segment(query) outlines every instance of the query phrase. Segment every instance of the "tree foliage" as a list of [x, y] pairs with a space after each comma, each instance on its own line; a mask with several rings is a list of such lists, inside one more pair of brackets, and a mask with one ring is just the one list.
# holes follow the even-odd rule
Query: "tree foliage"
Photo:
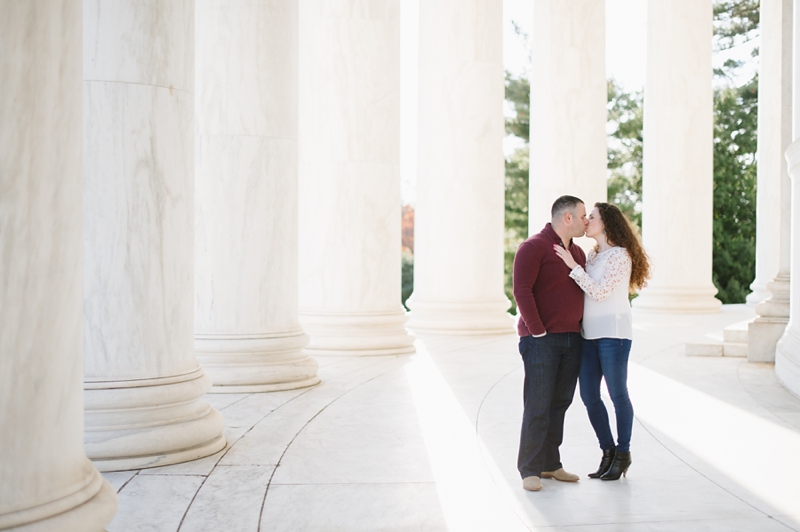
[[607, 192], [609, 201], [617, 205], [628, 218], [641, 229], [642, 164], [643, 152], [643, 100], [642, 91], [627, 93], [613, 79], [608, 81], [607, 129], [608, 133], [608, 158], [607, 167], [608, 173]]
[[[747, 60], [730, 59], [714, 72], [718, 79], [728, 81], [728, 86], [714, 91], [714, 173], [713, 243], [713, 280], [719, 292], [717, 296], [723, 303], [740, 303], [744, 301], [755, 273], [756, 152], [757, 130], [757, 77], [740, 86], [731, 86], [731, 81]], [[643, 92], [625, 92], [613, 79], [608, 81], [608, 198], [641, 228], [643, 148]], [[511, 300], [513, 258], [519, 243], [527, 237], [528, 207], [528, 142], [530, 125], [529, 84], [525, 78], [514, 78], [507, 73], [505, 98], [515, 113], [506, 120], [506, 132], [526, 142], [506, 159], [506, 213], [505, 270], [506, 292]], [[714, 5], [714, 24], [715, 46], [717, 51], [727, 50], [751, 41], [759, 34], [759, 0], [717, 0]], [[754, 47], [753, 57], [759, 53]], [[527, 37], [518, 30], [523, 40]]]
[[714, 157], [713, 280], [718, 291], [717, 297], [724, 303], [744, 303], [755, 274], [756, 188], [757, 99], [757, 78], [743, 87], [729, 87], [715, 91]]
[[714, 4], [713, 10], [714, 16], [714, 34], [716, 38], [718, 50], [730, 49], [750, 41], [757, 37], [760, 20], [760, 9], [759, 0], [717, 0]]
[[401, 254], [401, 301], [405, 309], [409, 310], [406, 304], [413, 291], [414, 279], [414, 258], [413, 253], [409, 250], [403, 250]]
[[[733, 86], [730, 81], [735, 79], [737, 71], [744, 65], [745, 60], [729, 60], [714, 73], [719, 79], [728, 80], [728, 85], [714, 91], [714, 194], [713, 225], [713, 281], [718, 290], [717, 298], [724, 303], [744, 303], [755, 275], [756, 191], [756, 172], [758, 82], [757, 75], [740, 86]], [[758, 36], [760, 17], [759, 0], [718, 0], [714, 6], [715, 46], [718, 51], [745, 44]], [[759, 50], [755, 48], [752, 55], [756, 56]]]
[[528, 232], [529, 170], [529, 150], [528, 146], [530, 126], [529, 116], [530, 110], [530, 85], [526, 78], [515, 78], [506, 72], [505, 85], [505, 99], [512, 107], [514, 114], [506, 119], [506, 133], [519, 137], [525, 144], [513, 152], [505, 161], [505, 226], [504, 269], [505, 292], [511, 303], [511, 312], [516, 312], [516, 303], [513, 297], [513, 261], [517, 248], [527, 237]]

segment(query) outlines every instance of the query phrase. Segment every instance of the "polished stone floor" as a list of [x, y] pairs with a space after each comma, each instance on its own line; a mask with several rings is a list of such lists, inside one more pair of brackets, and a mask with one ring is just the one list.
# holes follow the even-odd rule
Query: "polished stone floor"
[[578, 484], [544, 480], [540, 493], [523, 492], [515, 465], [521, 409], [522, 369], [514, 335], [495, 337], [425, 337], [417, 339], [417, 354], [408, 356], [319, 359], [322, 383], [314, 388], [268, 394], [208, 395], [206, 399], [226, 416], [228, 445], [224, 451], [203, 460], [161, 468], [104, 474], [119, 490], [120, 507], [108, 531], [155, 531], [472, 531], [542, 530], [579, 532], [640, 531], [800, 531], [800, 400], [777, 383], [771, 364], [749, 364], [743, 358], [686, 356], [684, 343], [721, 340], [723, 327], [752, 317], [752, 309], [729, 305], [718, 315], [676, 316], [636, 313], [629, 384], [636, 415], [632, 447], [633, 464], [626, 479], [610, 483], [585, 477], [596, 468], [600, 453], [579, 397], [568, 412], [562, 458], [566, 468], [582, 475]]

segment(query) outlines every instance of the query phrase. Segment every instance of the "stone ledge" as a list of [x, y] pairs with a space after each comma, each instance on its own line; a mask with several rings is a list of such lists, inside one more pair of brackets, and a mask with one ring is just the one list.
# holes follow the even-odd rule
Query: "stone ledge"
[[711, 343], [685, 343], [686, 356], [696, 356], [719, 357], [723, 356], [724, 350], [723, 344]]

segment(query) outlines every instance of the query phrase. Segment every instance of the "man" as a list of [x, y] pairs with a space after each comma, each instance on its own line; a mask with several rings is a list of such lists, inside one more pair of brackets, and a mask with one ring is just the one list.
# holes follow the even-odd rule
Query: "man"
[[572, 242], [572, 238], [583, 236], [588, 224], [584, 202], [573, 196], [562, 196], [555, 201], [551, 210], [551, 221], [537, 234], [530, 237], [521, 244], [516, 254], [513, 275], [513, 289], [520, 318], [518, 322], [519, 346], [525, 369], [524, 396], [524, 410], [518, 459], [518, 469], [523, 480], [523, 488], [530, 491], [541, 490], [541, 478], [553, 478], [560, 481], [575, 482], [579, 477], [564, 470], [560, 461], [559, 447], [562, 442], [565, 413], [573, 399], [580, 367], [582, 340], [580, 332], [584, 298], [582, 290], [569, 276], [570, 270], [554, 251], [554, 246], [561, 246], [568, 250], [579, 265], [585, 266], [586, 258], [582, 249]]

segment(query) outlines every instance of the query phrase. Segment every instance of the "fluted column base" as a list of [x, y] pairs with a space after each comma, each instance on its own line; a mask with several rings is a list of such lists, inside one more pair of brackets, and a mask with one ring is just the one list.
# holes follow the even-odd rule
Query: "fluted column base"
[[748, 362], [774, 362], [777, 344], [784, 332], [789, 319], [790, 305], [789, 299], [790, 295], [789, 275], [781, 273], [774, 281], [767, 284], [767, 288], [772, 296], [756, 306], [757, 318], [748, 325]]
[[311, 339], [305, 351], [312, 356], [323, 355], [349, 355], [362, 356], [407, 354], [415, 352], [414, 342], [416, 338], [404, 327], [408, 317], [402, 308], [395, 312], [341, 313], [300, 311], [301, 324]]
[[770, 293], [770, 297], [756, 306], [756, 312], [760, 318], [777, 318], [787, 322], [790, 312], [790, 278], [788, 274], [782, 273], [776, 277], [774, 281], [767, 284], [767, 288]]
[[757, 321], [762, 318], [774, 320], [776, 319], [787, 323], [790, 313], [790, 278], [788, 274], [782, 273], [777, 276], [773, 282], [766, 284], [771, 296], [757, 306], [755, 310], [758, 315]]
[[88, 459], [85, 466], [86, 474], [84, 480], [65, 493], [57, 493], [54, 500], [31, 507], [0, 514], [0, 530], [12, 528], [16, 531], [25, 532], [99, 532], [105, 530], [105, 526], [114, 518], [118, 503], [116, 492], [112, 485], [102, 477]]
[[767, 283], [754, 283], [749, 288], [753, 291], [746, 296], [746, 304], [749, 306], [753, 306], [757, 305], [761, 303], [769, 298], [771, 294], [767, 288]]
[[670, 313], [713, 313], [720, 312], [722, 303], [714, 297], [717, 289], [668, 287], [669, 288], [647, 288], [640, 293], [639, 297], [633, 300], [632, 305], [636, 310]]
[[796, 395], [800, 396], [800, 335], [791, 324], [786, 330], [777, 345], [775, 357], [775, 372], [777, 377], [780, 382]]
[[198, 361], [211, 378], [213, 384], [210, 393], [249, 393], [287, 390], [311, 386], [319, 383], [320, 379], [317, 375], [318, 363], [304, 353], [303, 349], [309, 342], [309, 337], [300, 330], [291, 332], [269, 335], [195, 335], [195, 353]]
[[199, 368], [189, 374], [163, 378], [125, 381], [84, 383], [85, 412], [85, 444], [86, 454], [100, 471], [114, 471], [147, 468], [174, 464], [197, 459], [213, 454], [225, 447], [226, 442], [222, 433], [224, 422], [222, 415], [200, 399], [211, 388], [211, 379]]
[[490, 301], [474, 302], [437, 302], [417, 300], [412, 296], [407, 303], [411, 311], [408, 327], [421, 333], [438, 334], [483, 335], [510, 334], [515, 332], [515, 320], [507, 311], [511, 303], [505, 297]]

